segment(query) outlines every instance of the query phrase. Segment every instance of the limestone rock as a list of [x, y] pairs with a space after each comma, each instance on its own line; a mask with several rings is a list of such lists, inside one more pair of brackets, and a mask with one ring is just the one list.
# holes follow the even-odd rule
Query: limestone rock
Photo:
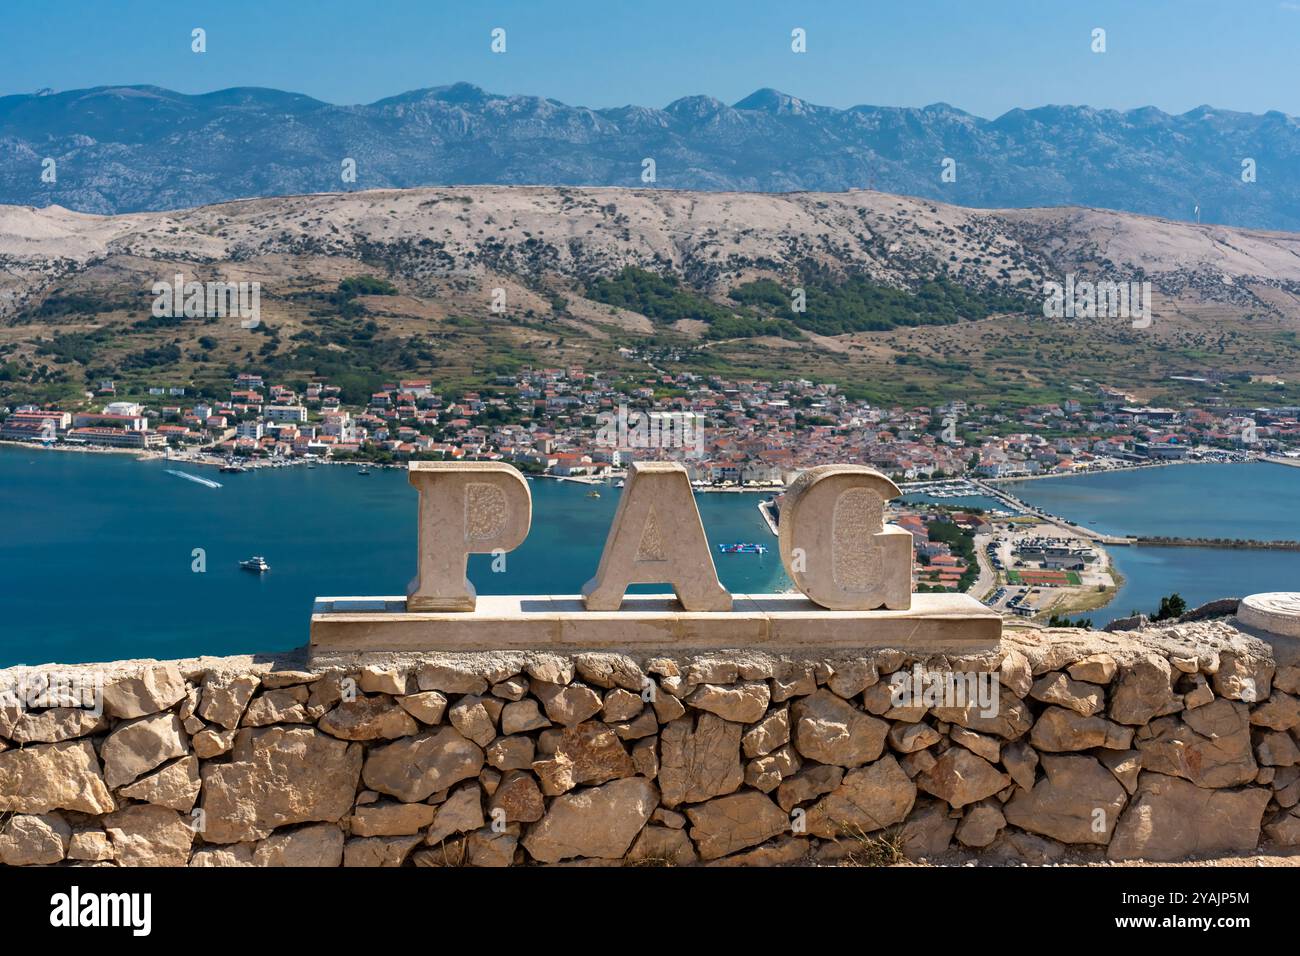
[[657, 779], [659, 775], [658, 737], [641, 738], [633, 747], [632, 754], [632, 760], [638, 775], [653, 779]]
[[1213, 675], [1214, 690], [1219, 696], [1252, 704], [1265, 701], [1271, 694], [1274, 665], [1268, 661], [1249, 657], [1229, 651], [1221, 654], [1219, 670]]
[[1172, 672], [1168, 661], [1163, 657], [1153, 654], [1128, 665], [1120, 671], [1118, 683], [1114, 689], [1110, 707], [1110, 718], [1119, 723], [1129, 725], [1144, 725], [1157, 715], [1167, 713], [1173, 701], [1172, 684]]
[[661, 724], [666, 724], [681, 717], [685, 712], [685, 706], [676, 696], [658, 689], [657, 685], [651, 701], [657, 721]]
[[437, 811], [435, 807], [422, 803], [405, 803], [394, 801], [383, 801], [355, 808], [351, 820], [351, 833], [359, 837], [404, 836], [417, 834], [432, 823]]
[[1011, 778], [998, 770], [982, 758], [963, 748], [953, 747], [939, 757], [934, 767], [916, 777], [916, 783], [919, 788], [948, 802], [952, 807], [957, 808], [993, 795], [1011, 783]]
[[198, 796], [201, 784], [199, 769], [199, 759], [191, 755], [180, 759], [122, 789], [121, 794], [126, 797], [188, 813], [193, 808]]
[[1039, 759], [1037, 752], [1021, 740], [1005, 746], [1002, 751], [1002, 763], [1007, 771], [1019, 786], [1027, 790], [1034, 786]]
[[588, 721], [563, 731], [553, 759], [566, 760], [572, 764], [570, 775], [574, 785], [597, 784], [613, 779], [636, 775], [636, 768], [625, 748], [611, 728], [598, 721]]
[[476, 830], [484, 826], [485, 820], [482, 810], [482, 792], [478, 784], [466, 784], [456, 789], [438, 809], [433, 823], [426, 836], [426, 844], [436, 845], [452, 835]]
[[123, 866], [185, 866], [188, 861], [194, 835], [189, 818], [169, 808], [147, 804], [127, 806], [103, 818], [103, 824], [112, 844], [115, 862]]
[[949, 733], [949, 737], [953, 742], [962, 746], [991, 763], [998, 763], [1001, 758], [1002, 744], [997, 738], [977, 733], [962, 727], [953, 727]]
[[66, 856], [72, 836], [71, 827], [59, 814], [17, 814], [10, 817], [0, 825], [0, 864], [12, 866], [47, 865], [61, 862]]
[[106, 832], [102, 830], [82, 830], [72, 833], [67, 853], [67, 859], [97, 862], [107, 861], [113, 859], [113, 851]]
[[483, 750], [451, 726], [438, 730], [402, 738], [392, 743], [372, 748], [365, 760], [362, 777], [369, 788], [395, 796], [407, 802], [417, 802], [462, 780], [477, 776], [484, 764]]
[[658, 792], [653, 783], [642, 777], [615, 780], [598, 787], [587, 788], [556, 797], [543, 818], [529, 829], [521, 843], [533, 859], [547, 863], [578, 857], [617, 859], [624, 855], [658, 804]]
[[501, 706], [499, 701], [467, 694], [453, 705], [448, 715], [451, 723], [460, 733], [480, 746], [485, 748], [497, 735], [495, 721], [494, 708], [499, 715]]
[[789, 708], [780, 708], [773, 711], [748, 730], [742, 737], [742, 746], [745, 756], [751, 758], [766, 755], [790, 742]]
[[352, 700], [340, 702], [317, 722], [319, 729], [331, 736], [346, 740], [369, 740], [384, 739], [391, 740], [419, 733], [419, 727], [410, 713], [387, 695], [359, 696]]
[[105, 782], [111, 789], [130, 783], [167, 760], [187, 754], [187, 739], [180, 721], [174, 713], [164, 712], [120, 724], [105, 740], [101, 748]]
[[906, 754], [925, 749], [933, 746], [944, 738], [932, 727], [924, 723], [907, 724], [900, 723], [892, 725], [887, 735], [890, 747], [896, 752]]
[[1300, 814], [1293, 810], [1277, 813], [1263, 828], [1265, 835], [1275, 844], [1288, 847], [1300, 846]]
[[417, 671], [417, 685], [421, 691], [439, 691], [444, 693], [481, 695], [487, 691], [488, 683], [486, 679], [469, 668], [456, 665], [440, 664], [425, 664]]
[[191, 741], [191, 745], [195, 755], [202, 759], [208, 759], [226, 753], [232, 748], [237, 730], [216, 730], [212, 728], [207, 728], [195, 734]]
[[400, 836], [358, 837], [346, 840], [343, 850], [343, 867], [399, 867], [422, 838], [418, 835]]
[[897, 832], [901, 851], [908, 860], [931, 859], [945, 852], [951, 843], [958, 821], [950, 816], [948, 805], [938, 800], [918, 798], [913, 810]]
[[771, 681], [773, 703], [781, 703], [793, 698], [810, 695], [818, 689], [815, 672], [810, 665], [801, 665], [793, 665], [782, 675], [775, 676]]
[[194, 868], [241, 867], [254, 867], [254, 848], [252, 844], [239, 843], [227, 846], [203, 847], [194, 851], [189, 860], [188, 866]]
[[556, 655], [541, 655], [528, 664], [525, 669], [529, 676], [534, 680], [545, 683], [562, 685], [570, 683], [574, 679], [575, 669], [575, 663], [567, 658]]
[[1111, 859], [1177, 860], [1194, 854], [1251, 850], [1257, 845], [1263, 813], [1269, 799], [1269, 790], [1249, 786], [1238, 790], [1206, 790], [1180, 778], [1144, 771], [1139, 778], [1138, 792], [1121, 818], [1109, 846], [1108, 855]]
[[769, 793], [776, 788], [784, 777], [792, 775], [800, 769], [801, 761], [792, 747], [785, 746], [763, 757], [757, 758], [747, 764], [745, 772], [745, 783], [750, 786], [764, 793]]
[[844, 770], [838, 767], [822, 765], [814, 765], [795, 775], [782, 780], [777, 792], [777, 804], [788, 814], [798, 805], [833, 791], [839, 786], [844, 776]]
[[743, 682], [725, 686], [702, 684], [685, 701], [694, 708], [710, 712], [730, 721], [746, 724], [756, 723], [765, 716], [770, 699], [770, 690], [766, 682]]
[[600, 652], [578, 654], [574, 661], [577, 673], [586, 683], [606, 689], [617, 687], [639, 694], [644, 686], [645, 674], [635, 661], [624, 655]]
[[1100, 713], [1104, 709], [1105, 699], [1103, 691], [1095, 685], [1071, 679], [1061, 672], [1051, 672], [1038, 679], [1031, 688], [1030, 696], [1045, 703], [1060, 705], [1086, 717]]
[[278, 723], [310, 723], [305, 706], [309, 695], [308, 688], [301, 686], [293, 686], [287, 688], [268, 690], [251, 701], [241, 720], [241, 726], [252, 727], [267, 726]]
[[887, 722], [867, 715], [827, 690], [818, 690], [815, 694], [800, 699], [792, 705], [795, 746], [801, 755], [821, 763], [851, 768], [873, 761], [881, 755], [889, 727]]
[[1029, 692], [1033, 683], [1032, 668], [1027, 658], [1021, 653], [1014, 649], [1010, 649], [1003, 657], [998, 672], [999, 682], [1018, 698], [1024, 698]]
[[535, 746], [532, 739], [524, 735], [517, 735], [497, 738], [486, 750], [485, 755], [488, 764], [501, 771], [528, 769], [535, 759]]
[[1130, 795], [1134, 794], [1137, 788], [1139, 772], [1142, 768], [1142, 754], [1136, 750], [1121, 751], [1109, 750], [1101, 750], [1096, 755], [1101, 763], [1108, 768], [1124, 788]]
[[203, 683], [201, 701], [198, 712], [205, 721], [219, 724], [228, 730], [238, 727], [243, 714], [259, 684], [259, 679], [254, 676], [244, 676], [225, 678], [210, 675]]
[[1046, 777], [1038, 782], [1031, 791], [1019, 791], [1005, 806], [1005, 819], [1014, 826], [1070, 844], [1107, 844], [1127, 800], [1127, 794], [1114, 775], [1093, 758], [1086, 756], [1061, 756], [1045, 754], [1041, 758]]
[[90, 740], [81, 739], [48, 744], [39, 744], [0, 753], [0, 811], [41, 814], [57, 808], [92, 814], [106, 813], [114, 809], [115, 804], [102, 776], [99, 761]]
[[305, 727], [279, 726], [239, 731], [229, 764], [205, 763], [199, 771], [203, 781], [202, 802], [206, 820], [205, 841], [212, 843], [246, 842], [264, 837], [275, 827], [298, 823], [339, 821], [351, 809], [361, 769], [362, 753], [360, 745], [339, 740]]
[[931, 708], [931, 713], [937, 720], [958, 725], [975, 732], [993, 735], [1008, 740], [1017, 740], [1029, 730], [1033, 723], [1032, 713], [1026, 703], [995, 687], [998, 693], [987, 709], [976, 702], [967, 702], [964, 706], [939, 707]]
[[836, 695], [846, 699], [852, 698], [878, 682], [879, 674], [876, 662], [872, 660], [853, 660], [834, 664], [834, 671], [827, 683], [828, 689]]
[[344, 835], [337, 825], [330, 823], [317, 823], [290, 830], [278, 830], [256, 845], [253, 859], [255, 865], [266, 867], [338, 867], [343, 861]]
[[1114, 678], [1118, 668], [1116, 661], [1109, 653], [1098, 653], [1080, 659], [1067, 668], [1070, 677], [1075, 680], [1104, 685], [1109, 684]]
[[1290, 767], [1300, 763], [1300, 750], [1288, 734], [1281, 732], [1266, 732], [1259, 735], [1259, 739], [1256, 745], [1256, 751], [1262, 764], [1275, 767]]
[[495, 696], [507, 701], [516, 702], [523, 699], [527, 695], [530, 685], [529, 679], [521, 674], [491, 685], [491, 693]]
[[823, 837], [854, 836], [875, 831], [905, 820], [914, 805], [917, 788], [892, 755], [886, 755], [871, 764], [845, 773], [839, 786], [808, 810], [805, 821], [808, 834]]
[[616, 688], [607, 692], [603, 699], [602, 716], [606, 723], [613, 723], [629, 721], [641, 714], [645, 707], [645, 703], [640, 696], [622, 688]]
[[1057, 706], [1050, 706], [1041, 714], [1031, 730], [1030, 741], [1038, 751], [1059, 752], [1077, 751], [1101, 747], [1120, 750], [1127, 749], [1132, 744], [1133, 734], [1132, 729], [1120, 726], [1099, 716], [1082, 716], [1075, 711]]
[[469, 834], [466, 840], [467, 862], [472, 867], [507, 867], [512, 864], [518, 844], [518, 827], [511, 827], [504, 831], [497, 832], [491, 829], [481, 829]]
[[1300, 698], [1276, 690], [1266, 702], [1252, 710], [1250, 714], [1251, 725], [1266, 727], [1275, 731], [1285, 731], [1300, 726]]
[[105, 716], [83, 708], [66, 707], [49, 709], [38, 713], [24, 712], [8, 733], [9, 738], [18, 744], [41, 743], [53, 743], [97, 733], [107, 728], [108, 722]]
[[531, 823], [541, 819], [545, 812], [545, 803], [541, 792], [534, 777], [525, 771], [516, 770], [505, 773], [489, 803], [489, 815], [496, 819], [499, 815], [508, 823], [524, 822]]
[[697, 720], [685, 715], [665, 726], [660, 735], [660, 772], [658, 784], [662, 789], [662, 802], [671, 809], [681, 803], [695, 803], [735, 791], [743, 783], [744, 775], [740, 760], [741, 726], [707, 712], [699, 715]]
[[1002, 811], [995, 806], [985, 803], [981, 803], [969, 808], [956, 828], [955, 835], [958, 841], [967, 847], [978, 848], [986, 847], [993, 843], [1006, 824], [1006, 819]]
[[612, 724], [612, 728], [620, 739], [627, 740], [635, 740], [650, 736], [656, 733], [659, 727], [656, 717], [652, 710], [646, 708], [637, 716], [631, 720]]
[[440, 723], [448, 705], [448, 699], [439, 691], [424, 691], [418, 693], [401, 696], [396, 699], [397, 704], [422, 724], [435, 725]]
[[573, 726], [598, 714], [603, 706], [602, 698], [590, 688], [580, 684], [563, 686], [551, 683], [537, 682], [532, 689], [533, 694], [540, 699], [550, 720], [565, 726]]
[[1248, 708], [1244, 704], [1221, 698], [1208, 705], [1182, 714], [1183, 719], [1161, 718], [1150, 725], [1153, 736], [1136, 742], [1135, 747], [1142, 755], [1142, 767], [1147, 770], [1184, 778], [1201, 787], [1228, 787], [1252, 782], [1259, 770], [1252, 753]]
[[705, 860], [712, 860], [763, 842], [787, 830], [790, 825], [789, 818], [769, 797], [750, 791], [718, 798], [687, 809], [686, 813], [691, 822], [690, 837], [697, 847], [700, 857]]
[[103, 690], [103, 705], [105, 713], [113, 717], [128, 719], [147, 716], [169, 708], [186, 696], [187, 690], [186, 683], [175, 663], [164, 663], [146, 667], [136, 676], [119, 678], [105, 683]]
[[505, 704], [501, 716], [501, 732], [506, 736], [551, 727], [551, 722], [540, 714], [537, 701], [529, 699]]
[[647, 825], [637, 837], [626, 857], [628, 863], [638, 865], [688, 866], [698, 862], [698, 855], [691, 840], [683, 829], [660, 826]]

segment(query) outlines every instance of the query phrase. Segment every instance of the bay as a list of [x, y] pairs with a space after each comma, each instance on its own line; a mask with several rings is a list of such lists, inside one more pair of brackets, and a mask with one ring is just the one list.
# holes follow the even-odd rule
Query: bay
[[[1300, 540], [1300, 469], [1266, 463], [1235, 463], [1227, 464], [1189, 464], [1084, 475], [998, 483], [1000, 487], [1036, 507], [1104, 533], [1125, 535], [1272, 540]], [[1097, 627], [1135, 611], [1153, 613], [1163, 596], [1178, 592], [1191, 608], [1210, 600], [1275, 590], [1300, 590], [1300, 552], [1214, 548], [1109, 546], [1110, 554], [1125, 580], [1114, 600], [1106, 608], [1084, 613]]]
[[[312, 601], [317, 596], [402, 595], [415, 571], [417, 495], [400, 469], [376, 469], [363, 478], [350, 466], [293, 467], [222, 475], [216, 469], [164, 461], [138, 461], [129, 455], [60, 452], [4, 447], [0, 448], [0, 665], [219, 655], [285, 650], [306, 644]], [[582, 483], [530, 480], [535, 517], [526, 543], [505, 556], [505, 571], [493, 573], [491, 556], [472, 556], [468, 575], [480, 594], [577, 593], [596, 568], [621, 490], [605, 485], [596, 499]], [[780, 591], [789, 587], [771, 534], [757, 509], [761, 494], [704, 493], [697, 500], [722, 583], [734, 593]], [[757, 541], [771, 548], [765, 555], [717, 553], [717, 543]], [[272, 570], [261, 576], [240, 570], [237, 562], [256, 554], [264, 555]], [[216, 489], [167, 473], [172, 468], [222, 483]], [[200, 548], [207, 570], [192, 570]], [[633, 590], [655, 592], [665, 588], [647, 585]]]

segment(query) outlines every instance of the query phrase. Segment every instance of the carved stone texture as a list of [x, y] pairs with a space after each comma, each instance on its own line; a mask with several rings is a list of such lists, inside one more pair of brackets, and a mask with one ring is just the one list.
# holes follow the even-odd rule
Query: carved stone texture
[[1292, 637], [1300, 637], [1300, 592], [1267, 592], [1248, 596], [1241, 601], [1237, 611], [1237, 618], [1243, 624], [1277, 634]]
[[884, 503], [901, 493], [894, 483], [874, 469], [853, 465], [824, 465], [804, 471], [788, 489], [781, 510], [779, 529], [780, 556], [799, 591], [817, 604], [833, 610], [910, 609], [911, 599], [912, 536], [905, 529], [883, 523]]
[[466, 576], [468, 554], [513, 550], [525, 540], [531, 525], [531, 493], [522, 475], [513, 467], [499, 462], [414, 462], [409, 465], [408, 481], [419, 491], [419, 518], [418, 571], [408, 588], [407, 611], [473, 611], [477, 594]]
[[730, 611], [732, 599], [718, 579], [686, 469], [678, 462], [632, 463], [596, 574], [582, 589], [588, 611], [618, 611], [629, 584], [670, 584], [686, 611]]

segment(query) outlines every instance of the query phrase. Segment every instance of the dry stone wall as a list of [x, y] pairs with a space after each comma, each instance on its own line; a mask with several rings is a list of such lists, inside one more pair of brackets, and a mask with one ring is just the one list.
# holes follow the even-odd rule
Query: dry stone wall
[[[286, 660], [215, 659], [78, 669], [103, 674], [102, 713], [68, 707], [34, 710], [11, 699], [0, 708], [0, 864], [332, 866], [605, 864], [758, 865], [974, 856], [991, 862], [1072, 859], [1163, 860], [1300, 843], [1300, 668], [1291, 653], [1249, 635], [1229, 619], [1117, 634], [1073, 631], [1008, 631], [999, 650], [965, 657], [918, 658], [901, 649], [849, 657], [784, 657], [740, 652], [681, 658], [610, 653], [437, 655], [314, 673]], [[44, 669], [0, 672], [0, 686], [42, 679]]]

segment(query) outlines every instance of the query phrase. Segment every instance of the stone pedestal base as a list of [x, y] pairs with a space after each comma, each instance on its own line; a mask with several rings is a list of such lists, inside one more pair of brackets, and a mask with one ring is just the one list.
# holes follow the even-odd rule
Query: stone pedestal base
[[1248, 596], [1241, 600], [1237, 612], [1238, 620], [1243, 624], [1279, 635], [1300, 639], [1300, 592], [1268, 592]]
[[500, 650], [613, 650], [646, 652], [701, 649], [810, 650], [824, 648], [842, 651], [891, 647], [932, 652], [969, 652], [998, 645], [1001, 634], [1001, 617], [967, 594], [917, 593], [909, 610], [828, 611], [798, 594], [735, 595], [731, 612], [687, 612], [669, 595], [629, 595], [619, 611], [586, 612], [580, 596], [479, 596], [476, 611], [459, 613], [408, 611], [403, 597], [318, 597], [311, 622], [310, 651], [313, 665], [325, 658], [342, 663], [359, 654]]

